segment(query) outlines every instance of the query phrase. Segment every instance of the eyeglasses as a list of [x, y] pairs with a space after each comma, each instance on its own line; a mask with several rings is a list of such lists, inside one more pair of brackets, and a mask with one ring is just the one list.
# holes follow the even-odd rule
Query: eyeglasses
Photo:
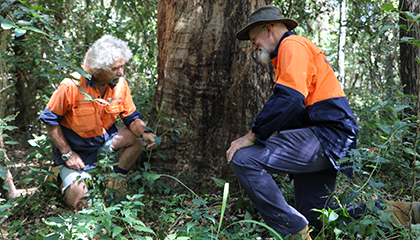
[[254, 43], [256, 37], [257, 37], [260, 32], [265, 28], [266, 24], [264, 24], [262, 28], [255, 34], [254, 35], [251, 39], [250, 37], [250, 41], [251, 41], [253, 45], [255, 45], [255, 41]]

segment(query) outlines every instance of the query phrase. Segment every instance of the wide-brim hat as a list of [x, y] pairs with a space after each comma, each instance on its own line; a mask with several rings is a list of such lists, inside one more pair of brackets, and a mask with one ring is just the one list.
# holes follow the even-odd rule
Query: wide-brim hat
[[248, 22], [241, 30], [236, 33], [236, 37], [240, 40], [250, 40], [248, 31], [259, 24], [264, 23], [280, 22], [286, 25], [286, 26], [290, 32], [292, 30], [298, 26], [298, 22], [292, 19], [283, 18], [281, 11], [278, 7], [271, 5], [266, 5], [268, 6], [263, 6], [254, 11], [248, 18]]

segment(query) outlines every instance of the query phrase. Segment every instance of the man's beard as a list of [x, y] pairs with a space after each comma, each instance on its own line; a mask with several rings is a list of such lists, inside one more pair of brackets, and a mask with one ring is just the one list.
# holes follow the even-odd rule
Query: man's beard
[[270, 62], [271, 58], [271, 54], [264, 48], [263, 47], [259, 47], [257, 51], [258, 51], [258, 57], [260, 61], [260, 62], [265, 63], [266, 63]]
[[113, 77], [110, 81], [111, 84], [116, 85], [119, 81], [121, 77], [122, 76], [115, 76], [117, 77]]

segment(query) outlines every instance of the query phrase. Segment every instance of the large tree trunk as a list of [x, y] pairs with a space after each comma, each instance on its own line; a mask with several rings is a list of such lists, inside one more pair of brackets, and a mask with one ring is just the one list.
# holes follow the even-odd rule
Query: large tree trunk
[[14, 76], [16, 93], [15, 94], [15, 107], [19, 113], [16, 117], [14, 124], [23, 132], [27, 132], [36, 117], [37, 109], [33, 109], [33, 102], [35, 98], [35, 85], [33, 81], [31, 81], [28, 71], [27, 61], [28, 55], [28, 48], [26, 45], [26, 40], [27, 34], [15, 38], [13, 42], [13, 49], [15, 58], [20, 64], [15, 64], [12, 70]]
[[[244, 1], [226, 0], [159, 0], [158, 5], [158, 37], [159, 51], [157, 88], [154, 98], [154, 106], [158, 107], [165, 117], [176, 119], [185, 122], [190, 134], [183, 133], [178, 144], [169, 137], [164, 138], [159, 151], [167, 157], [166, 161], [155, 159], [153, 164], [189, 183], [196, 190], [214, 190], [216, 186], [210, 177], [221, 178], [236, 183], [235, 177], [226, 161], [226, 153], [231, 141], [245, 134], [268, 98], [274, 83], [272, 66], [264, 66], [254, 61], [250, 42], [239, 42], [234, 35], [245, 23], [250, 13], [262, 5], [271, 4], [266, 0], [248, 0]], [[162, 125], [166, 130], [172, 126], [167, 122]], [[157, 115], [155, 110], [151, 117], [156, 122]], [[188, 179], [181, 178], [188, 175]]]
[[338, 57], [339, 75], [339, 79], [345, 87], [349, 87], [351, 86], [347, 86], [347, 82], [345, 78], [345, 50], [346, 30], [346, 23], [347, 19], [346, 15], [347, 9], [347, 1], [345, 0], [341, 0], [340, 9], [340, 29], [339, 42]]
[[[414, 94], [416, 97], [418, 91], [419, 65], [415, 59], [418, 58], [420, 59], [420, 47], [409, 44], [405, 42], [400, 42], [400, 71], [401, 81], [404, 86], [405, 84], [404, 92], [407, 94]], [[401, 15], [399, 24], [406, 27], [400, 27], [400, 37], [413, 37], [420, 40], [420, 27], [418, 21], [414, 23], [411, 21], [407, 21], [405, 15]], [[420, 2], [417, 0], [400, 0], [400, 4], [399, 8], [402, 11], [408, 11], [416, 15], [420, 13]]]
[[[3, 58], [0, 53], [0, 97], [3, 101], [0, 104], [0, 119], [6, 118], [6, 99], [8, 99], [8, 94], [5, 90], [10, 87], [8, 79], [8, 71], [6, 62]], [[4, 180], [1, 176], [0, 179], [0, 198], [10, 198], [15, 196], [16, 189], [13, 182], [13, 178], [9, 170], [8, 170]], [[10, 35], [10, 30], [0, 30], [1, 36], [0, 41], [0, 52], [6, 53], [7, 48], [7, 41]], [[0, 151], [3, 151], [4, 161], [9, 161], [5, 148], [4, 150], [3, 132], [0, 127]], [[4, 185], [8, 185], [11, 189], [10, 192], [3, 188]], [[0, 160], [1, 167], [7, 168]], [[3, 17], [7, 17], [10, 13], [10, 12]]]

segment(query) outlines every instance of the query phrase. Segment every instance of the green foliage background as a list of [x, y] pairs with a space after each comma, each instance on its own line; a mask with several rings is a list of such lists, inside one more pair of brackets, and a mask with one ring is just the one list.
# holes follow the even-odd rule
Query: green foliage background
[[[140, 112], [147, 117], [150, 112], [157, 78], [157, 0], [53, 1], [49, 0], [27, 1], [6, 0], [0, 4], [1, 36], [5, 36], [6, 50], [1, 52], [4, 73], [0, 89], [1, 99], [0, 106], [5, 107], [5, 112], [1, 119], [0, 131], [8, 149], [31, 147], [25, 159], [25, 163], [39, 163], [38, 167], [27, 167], [28, 175], [17, 175], [18, 187], [38, 186], [42, 190], [31, 197], [21, 197], [7, 201], [0, 197], [0, 216], [9, 228], [0, 236], [27, 239], [91, 239], [95, 237], [114, 239], [253, 239], [270, 236], [280, 238], [269, 231], [243, 192], [228, 194], [223, 180], [215, 178], [215, 183], [221, 186], [221, 193], [194, 193], [186, 186], [176, 190], [170, 187], [172, 182], [180, 180], [160, 174], [148, 161], [131, 175], [132, 192], [121, 201], [102, 200], [105, 177], [112, 165], [110, 159], [104, 158], [95, 173], [95, 184], [91, 191], [92, 207], [75, 214], [66, 212], [56, 185], [43, 180], [46, 175], [53, 175], [50, 169], [50, 143], [36, 118], [46, 105], [50, 96], [63, 78], [78, 69], [86, 51], [93, 42], [104, 34], [110, 34], [129, 42], [135, 57], [128, 63], [125, 74], [131, 88], [134, 100]], [[398, 72], [399, 56], [398, 16], [397, 1], [384, 4], [381, 0], [347, 1], [346, 39], [345, 52], [346, 76], [342, 83], [360, 127], [359, 148], [351, 152], [350, 158], [355, 164], [355, 178], [350, 180], [340, 175], [335, 202], [343, 205], [336, 210], [320, 209], [326, 222], [325, 230], [312, 233], [314, 239], [347, 239], [414, 238], [419, 236], [418, 226], [410, 229], [396, 228], [390, 224], [389, 214], [382, 212], [349, 222], [342, 219], [346, 214], [345, 205], [367, 202], [369, 208], [374, 209], [373, 199], [418, 201], [418, 129], [418, 97], [403, 94]], [[285, 16], [296, 19], [300, 24], [297, 34], [309, 37], [324, 51], [334, 69], [338, 69], [338, 48], [340, 13], [340, 1], [314, 0], [277, 1], [273, 3], [281, 8]], [[58, 206], [57, 215], [45, 219], [38, 225], [25, 226], [19, 216], [24, 212], [36, 215], [41, 214], [46, 206]], [[293, 186], [280, 176], [276, 177], [287, 201], [293, 204]], [[0, 176], [4, 179], [6, 166], [14, 164], [5, 158], [4, 152], [0, 150]], [[406, 13], [406, 17], [414, 22], [419, 21], [419, 15]], [[30, 107], [24, 110], [19, 105], [23, 95], [27, 97], [24, 103]], [[24, 120], [15, 117], [25, 113]], [[164, 116], [159, 116], [162, 121], [169, 120]], [[411, 44], [419, 44], [414, 39]]]

